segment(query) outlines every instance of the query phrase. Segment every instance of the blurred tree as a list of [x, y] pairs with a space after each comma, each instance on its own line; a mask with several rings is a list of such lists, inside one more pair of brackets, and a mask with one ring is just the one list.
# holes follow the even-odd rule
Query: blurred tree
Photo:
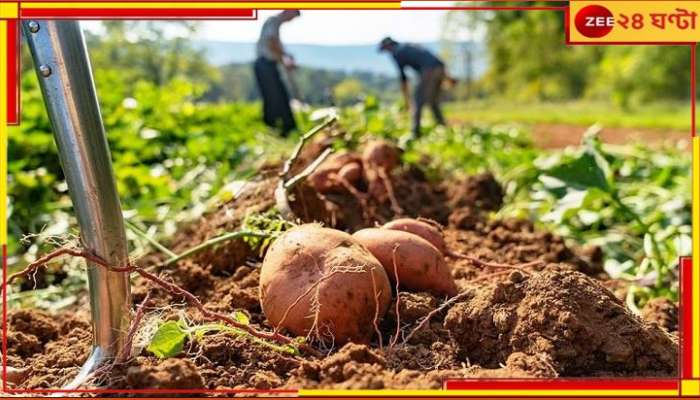
[[333, 96], [337, 104], [341, 106], [349, 105], [355, 103], [362, 98], [365, 92], [365, 89], [362, 83], [358, 79], [348, 78], [340, 82], [333, 87]]
[[[449, 12], [445, 22], [445, 32], [460, 32], [452, 25], [460, 24], [463, 29], [475, 31], [482, 30], [488, 57], [488, 69], [478, 85], [490, 95], [503, 96], [520, 100], [537, 100], [541, 101], [575, 99], [585, 96], [606, 99], [624, 107], [637, 102], [664, 99], [689, 99], [690, 59], [687, 47], [659, 46], [566, 46], [565, 39], [564, 13], [560, 11], [503, 10], [493, 11], [463, 11], [455, 10]], [[566, 2], [487, 1], [480, 4], [486, 6], [526, 6], [566, 4]]]
[[118, 70], [127, 83], [143, 80], [159, 85], [163, 85], [180, 76], [194, 83], [210, 85], [219, 82], [221, 78], [219, 71], [207, 61], [202, 50], [195, 49], [190, 43], [189, 37], [195, 33], [199, 23], [188, 21], [176, 21], [165, 23], [154, 21], [103, 21], [104, 34], [85, 33], [94, 71]]
[[588, 97], [610, 99], [615, 104], [622, 107], [627, 107], [654, 100], [663, 99], [683, 100], [690, 98], [690, 49], [686, 46], [612, 46], [607, 48], [604, 56], [598, 65], [591, 71], [587, 93]]

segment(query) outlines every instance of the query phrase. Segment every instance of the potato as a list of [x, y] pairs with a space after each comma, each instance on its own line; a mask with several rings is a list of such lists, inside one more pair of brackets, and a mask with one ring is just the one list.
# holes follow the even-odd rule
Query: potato
[[396, 146], [389, 142], [384, 140], [373, 140], [367, 143], [362, 154], [362, 159], [365, 169], [379, 168], [384, 170], [387, 174], [399, 164], [400, 160], [400, 151]]
[[375, 256], [385, 269], [390, 278], [395, 282], [394, 263], [393, 251], [396, 246], [396, 267], [398, 274], [399, 284], [408, 290], [427, 291], [437, 295], [446, 295], [453, 296], [457, 294], [457, 287], [441, 252], [429, 242], [417, 235], [405, 231], [376, 228], [368, 228], [356, 232], [352, 235]]
[[439, 250], [443, 255], [447, 255], [448, 251], [444, 237], [441, 229], [437, 222], [432, 222], [428, 220], [424, 220], [408, 218], [401, 218], [389, 222], [382, 226], [382, 228], [387, 229], [403, 231], [417, 235], [429, 242]]
[[[321, 340], [332, 340], [336, 345], [347, 342], [368, 343], [375, 332], [373, 323], [375, 316], [379, 320], [384, 316], [391, 302], [391, 291], [390, 282], [384, 268], [373, 255], [349, 234], [315, 224], [306, 224], [294, 228], [281, 235], [270, 247], [263, 261], [260, 276], [260, 295], [262, 310], [272, 326], [282, 326], [297, 336], [319, 335]], [[314, 311], [315, 296], [318, 302]]]
[[338, 172], [338, 176], [343, 179], [352, 184], [357, 183], [362, 177], [362, 167], [360, 163], [356, 162], [351, 162], [342, 167]]
[[[330, 155], [308, 178], [309, 184], [320, 193], [326, 193], [344, 189], [338, 181], [333, 179], [334, 174], [340, 174], [343, 168], [349, 165], [355, 164], [359, 165], [360, 159], [357, 155], [347, 152], [341, 152]], [[357, 178], [353, 180], [348, 179], [348, 182], [355, 183]], [[361, 170], [357, 174], [359, 179], [361, 175]]]

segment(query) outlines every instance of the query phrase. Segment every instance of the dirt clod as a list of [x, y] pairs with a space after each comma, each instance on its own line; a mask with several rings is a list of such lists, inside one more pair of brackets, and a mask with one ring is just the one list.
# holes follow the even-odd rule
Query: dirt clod
[[658, 324], [662, 328], [671, 333], [678, 331], [678, 308], [677, 304], [666, 298], [661, 297], [650, 300], [642, 310], [642, 317], [645, 321]]
[[157, 389], [199, 389], [204, 388], [204, 381], [193, 362], [185, 359], [167, 359], [158, 364], [149, 366], [134, 366], [127, 369], [126, 379], [129, 385], [134, 388]]

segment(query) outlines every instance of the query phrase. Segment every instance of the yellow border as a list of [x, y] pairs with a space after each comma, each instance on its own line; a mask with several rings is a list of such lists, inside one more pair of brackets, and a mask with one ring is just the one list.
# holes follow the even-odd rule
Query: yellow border
[[6, 18], [11, 19], [18, 18], [19, 12], [19, 2], [4, 2], [0, 4], [0, 18]]
[[136, 3], [114, 2], [107, 3], [101, 2], [35, 2], [21, 3], [21, 9], [67, 9], [71, 8], [76, 9], [90, 8], [103, 9], [119, 9], [123, 8], [140, 9], [179, 9], [186, 8], [209, 9], [249, 9], [252, 7], [256, 9], [271, 9], [292, 8], [309, 9], [318, 8], [341, 9], [366, 9], [389, 8], [399, 9], [402, 4], [398, 1], [390, 2], [368, 1], [363, 3], [315, 2], [202, 2], [171, 3], [155, 2], [140, 2]]
[[681, 383], [681, 396], [700, 396], [700, 380], [683, 380]]

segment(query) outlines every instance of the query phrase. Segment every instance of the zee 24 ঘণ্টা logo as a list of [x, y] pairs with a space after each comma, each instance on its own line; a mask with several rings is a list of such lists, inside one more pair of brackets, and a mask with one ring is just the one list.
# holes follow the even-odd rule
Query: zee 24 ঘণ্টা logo
[[646, 14], [638, 12], [629, 14], [623, 13], [618, 13], [617, 19], [608, 8], [600, 5], [589, 5], [579, 10], [575, 17], [574, 22], [575, 26], [579, 33], [589, 38], [600, 38], [609, 34], [615, 25], [624, 30], [640, 30], [648, 27], [657, 30], [676, 29], [680, 31], [696, 30], [696, 20], [698, 16], [696, 12], [681, 8], [675, 8], [670, 12], [650, 12]]
[[599, 5], [590, 5], [581, 9], [576, 15], [574, 22], [577, 30], [583, 35], [590, 38], [599, 38], [608, 34], [613, 28], [615, 21], [615, 19], [611, 11], [604, 7]]

